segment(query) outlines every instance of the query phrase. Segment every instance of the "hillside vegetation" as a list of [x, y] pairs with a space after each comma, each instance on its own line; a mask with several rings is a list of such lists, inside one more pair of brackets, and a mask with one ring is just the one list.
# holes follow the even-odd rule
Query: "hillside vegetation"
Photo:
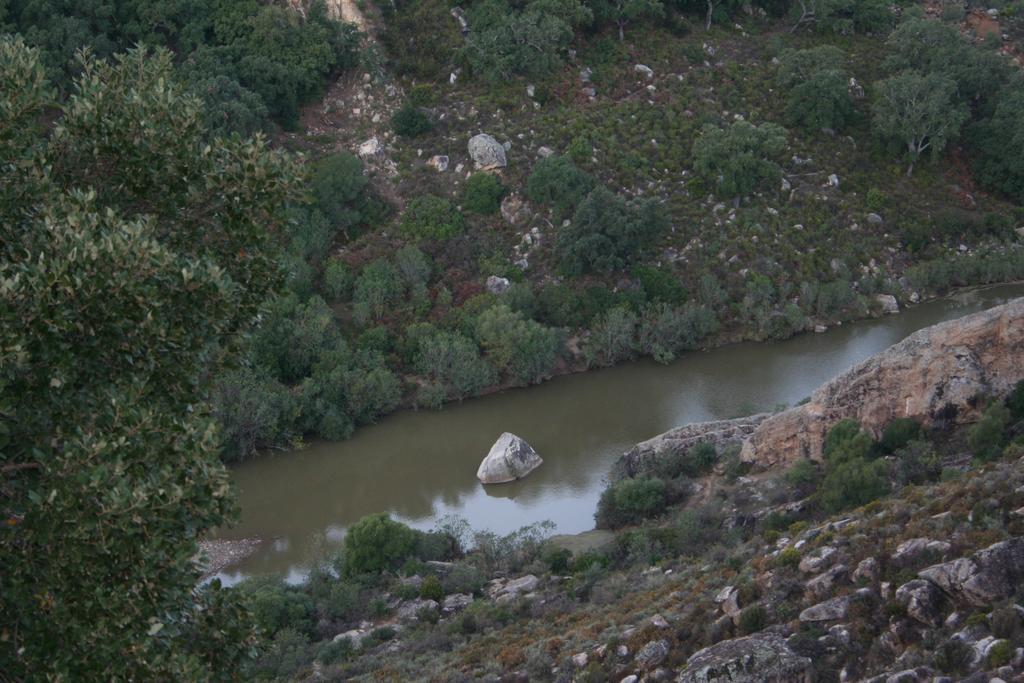
[[[286, 446], [302, 435], [337, 439], [401, 406], [432, 408], [497, 388], [534, 384], [556, 374], [619, 363], [643, 355], [668, 363], [685, 351], [740, 339], [776, 339], [889, 310], [959, 286], [1019, 279], [1022, 271], [1020, 121], [1013, 103], [1022, 86], [1014, 52], [1021, 22], [1013, 5], [997, 13], [1006, 41], [970, 29], [981, 12], [878, 3], [714, 3], [709, 30], [705, 3], [471, 2], [458, 7], [430, 0], [367, 7], [383, 57], [374, 68], [342, 78], [300, 118], [306, 132], [280, 136], [281, 144], [304, 153], [311, 163], [313, 204], [295, 213], [287, 291], [268, 310], [243, 370], [221, 378], [216, 403], [226, 433], [228, 458], [244, 458], [260, 447]], [[494, 138], [474, 141], [488, 171], [470, 155], [470, 140], [482, 132]], [[798, 23], [803, 4], [815, 11]]]

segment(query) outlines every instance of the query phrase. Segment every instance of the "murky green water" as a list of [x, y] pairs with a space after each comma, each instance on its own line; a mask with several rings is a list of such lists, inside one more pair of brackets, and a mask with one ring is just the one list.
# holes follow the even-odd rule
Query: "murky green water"
[[[242, 506], [241, 524], [220, 534], [225, 538], [261, 537], [269, 540], [257, 554], [222, 578], [231, 582], [244, 574], [278, 572], [299, 578], [313, 558], [341, 541], [346, 526], [370, 513], [386, 511], [418, 528], [430, 528], [438, 517], [452, 512], [466, 518], [474, 528], [504, 532], [545, 519], [553, 521], [560, 533], [575, 533], [593, 528], [593, 514], [604, 477], [612, 462], [633, 444], [685, 423], [730, 417], [801, 401], [823, 382], [920, 328], [1002, 303], [1024, 293], [1024, 285], [1010, 285], [965, 293], [915, 307], [895, 316], [836, 327], [827, 332], [769, 344], [742, 344], [684, 356], [669, 367], [643, 361], [602, 371], [559, 378], [540, 386], [511, 391], [446, 407], [440, 412], [407, 412], [394, 415], [340, 443], [317, 443], [303, 451], [267, 457], [234, 468]], [[502, 431], [512, 431], [530, 442], [546, 462], [521, 482], [485, 488], [474, 478], [479, 462]]]

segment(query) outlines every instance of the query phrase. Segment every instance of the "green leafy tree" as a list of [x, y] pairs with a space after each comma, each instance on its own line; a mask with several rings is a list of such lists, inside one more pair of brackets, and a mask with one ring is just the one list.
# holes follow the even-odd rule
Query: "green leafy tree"
[[576, 0], [532, 0], [521, 10], [515, 10], [502, 0], [485, 0], [470, 8], [469, 21], [474, 28], [468, 36], [461, 54], [476, 74], [490, 81], [506, 80], [518, 76], [540, 77], [550, 73], [562, 64], [562, 54], [574, 36], [574, 27], [587, 22], [591, 16], [589, 10]]
[[780, 87], [788, 91], [789, 95], [786, 106], [786, 115], [789, 122], [810, 129], [830, 128], [839, 129], [849, 120], [853, 112], [853, 102], [849, 90], [849, 77], [844, 68], [845, 57], [839, 49], [832, 46], [826, 46], [805, 50], [789, 50], [782, 53], [777, 81]]
[[616, 24], [620, 41], [624, 40], [626, 27], [632, 24], [660, 19], [665, 15], [664, 4], [658, 0], [590, 0], [595, 19], [600, 22], [610, 22]]
[[465, 228], [465, 218], [449, 200], [433, 195], [425, 195], [411, 200], [401, 220], [401, 228], [405, 233], [418, 238], [438, 240], [445, 240], [462, 233]]
[[279, 276], [274, 236], [285, 220], [284, 208], [297, 197], [297, 169], [259, 139], [207, 140], [201, 103], [174, 80], [169, 53], [135, 50], [108, 63], [85, 59], [68, 103], [52, 109], [56, 125], [45, 131], [34, 125], [51, 105], [36, 53], [14, 38], [0, 38], [0, 82], [25, 88], [0, 90], [0, 124], [5, 180], [0, 211], [0, 464], [4, 477], [0, 611], [6, 634], [0, 641], [0, 668], [12, 679], [97, 680], [206, 680], [236, 675], [250, 651], [252, 633], [238, 604], [217, 585], [197, 589], [196, 541], [204, 532], [229, 523], [235, 510], [227, 473], [219, 462], [220, 437], [201, 388], [205, 377], [223, 363], [237, 333], [248, 326]]
[[443, 387], [447, 396], [459, 400], [477, 393], [495, 382], [496, 374], [493, 368], [481, 357], [479, 348], [475, 342], [461, 334], [448, 332], [439, 332], [420, 339], [415, 364], [417, 371]]
[[463, 202], [465, 209], [471, 212], [484, 215], [494, 214], [499, 210], [505, 190], [498, 178], [494, 175], [486, 173], [475, 173], [466, 183]]
[[630, 265], [654, 243], [667, 229], [668, 223], [658, 205], [652, 200], [628, 202], [604, 187], [598, 187], [579, 204], [570, 225], [561, 229], [557, 236], [556, 253], [563, 272], [573, 276], [591, 272], [620, 270]]
[[979, 152], [974, 159], [974, 167], [980, 182], [986, 187], [994, 189], [1019, 202], [1024, 202], [1024, 117], [1020, 116], [1024, 108], [1024, 85], [1019, 83], [1008, 89], [1001, 96], [992, 116], [971, 129], [970, 140]]
[[933, 158], [937, 158], [949, 141], [956, 138], [968, 116], [967, 107], [956, 102], [956, 83], [949, 77], [936, 73], [923, 75], [913, 70], [881, 81], [877, 84], [872, 108], [874, 129], [880, 137], [898, 142], [906, 149], [906, 157], [909, 161], [907, 176], [912, 175], [915, 165], [924, 152], [930, 152]]
[[344, 573], [348, 576], [378, 572], [397, 567], [415, 553], [417, 537], [416, 531], [384, 514], [378, 514], [362, 518], [348, 529], [345, 537], [343, 563]]
[[779, 180], [782, 171], [774, 160], [786, 149], [787, 134], [784, 128], [772, 123], [767, 123], [757, 126], [745, 121], [738, 121], [724, 129], [710, 124], [706, 124], [693, 146], [694, 169], [718, 195], [738, 199], [749, 194], [766, 182]]
[[886, 30], [892, 25], [894, 15], [889, 3], [885, 0], [797, 0], [794, 4], [794, 13], [797, 18], [792, 30], [795, 31], [804, 25], [812, 25], [821, 31], [845, 35], [856, 33], [866, 33]]
[[557, 330], [545, 327], [536, 321], [525, 319], [520, 312], [514, 311], [503, 303], [481, 313], [476, 322], [476, 335], [487, 352], [488, 358], [499, 370], [507, 372], [512, 379], [518, 383], [527, 384], [539, 382], [549, 376], [560, 355], [563, 339]]
[[538, 161], [527, 182], [527, 195], [531, 201], [549, 205], [559, 220], [570, 215], [595, 186], [596, 182], [593, 177], [580, 170], [567, 158], [555, 155]]
[[638, 344], [636, 336], [639, 320], [634, 312], [624, 307], [615, 307], [608, 311], [592, 328], [584, 349], [584, 353], [589, 365], [600, 367], [609, 366], [635, 357], [638, 350]]
[[383, 258], [372, 262], [365, 267], [355, 282], [353, 298], [356, 318], [364, 322], [368, 320], [380, 320], [391, 306], [401, 301], [405, 290], [398, 269], [388, 260]]
[[311, 187], [317, 208], [332, 226], [349, 234], [350, 230], [360, 222], [365, 201], [365, 192], [368, 182], [361, 160], [353, 154], [346, 152], [341, 152], [325, 157], [314, 164], [311, 181]]
[[939, 75], [953, 81], [955, 85], [953, 96], [959, 105], [965, 105], [979, 110], [983, 113], [990, 113], [988, 105], [1001, 90], [1010, 70], [1004, 58], [996, 52], [979, 48], [962, 36], [956, 28], [946, 23], [922, 18], [912, 18], [900, 24], [886, 42], [891, 53], [885, 63], [887, 70], [894, 74], [906, 71], [915, 71], [925, 75]]

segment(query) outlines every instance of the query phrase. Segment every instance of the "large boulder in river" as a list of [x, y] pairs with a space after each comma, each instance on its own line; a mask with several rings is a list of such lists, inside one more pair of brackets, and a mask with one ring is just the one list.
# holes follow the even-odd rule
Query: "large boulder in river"
[[759, 424], [743, 445], [742, 460], [764, 466], [785, 466], [804, 457], [821, 460], [825, 435], [834, 424], [845, 418], [853, 418], [877, 437], [888, 423], [897, 418], [912, 418], [927, 426], [939, 423], [963, 423], [975, 421], [985, 402], [976, 400], [979, 396], [1007, 394], [1024, 376], [1024, 297], [1001, 306], [918, 331], [903, 341], [861, 363], [816, 390], [808, 403], [770, 417]]
[[477, 477], [483, 484], [495, 484], [509, 482], [522, 478], [541, 465], [543, 461], [530, 445], [518, 436], [506, 432], [499, 437], [479, 466]]
[[479, 169], [487, 170], [505, 167], [507, 163], [506, 149], [493, 136], [486, 134], [479, 134], [469, 139], [468, 150], [469, 154]]

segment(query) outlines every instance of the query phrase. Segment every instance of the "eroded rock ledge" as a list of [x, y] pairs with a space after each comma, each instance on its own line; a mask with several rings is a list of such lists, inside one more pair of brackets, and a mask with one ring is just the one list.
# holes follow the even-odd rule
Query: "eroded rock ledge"
[[742, 443], [741, 458], [762, 467], [786, 466], [803, 457], [821, 460], [824, 438], [831, 426], [842, 419], [853, 418], [876, 437], [892, 419], [912, 417], [926, 426], [973, 422], [984, 407], [984, 396], [1007, 394], [1024, 376], [1024, 297], [1000, 306], [921, 330], [861, 363], [817, 389], [808, 403], [774, 415], [758, 415], [742, 419], [687, 425], [640, 444], [622, 456], [613, 470], [613, 477], [635, 476], [662, 457], [681, 457], [697, 443], [708, 441], [720, 448]]

